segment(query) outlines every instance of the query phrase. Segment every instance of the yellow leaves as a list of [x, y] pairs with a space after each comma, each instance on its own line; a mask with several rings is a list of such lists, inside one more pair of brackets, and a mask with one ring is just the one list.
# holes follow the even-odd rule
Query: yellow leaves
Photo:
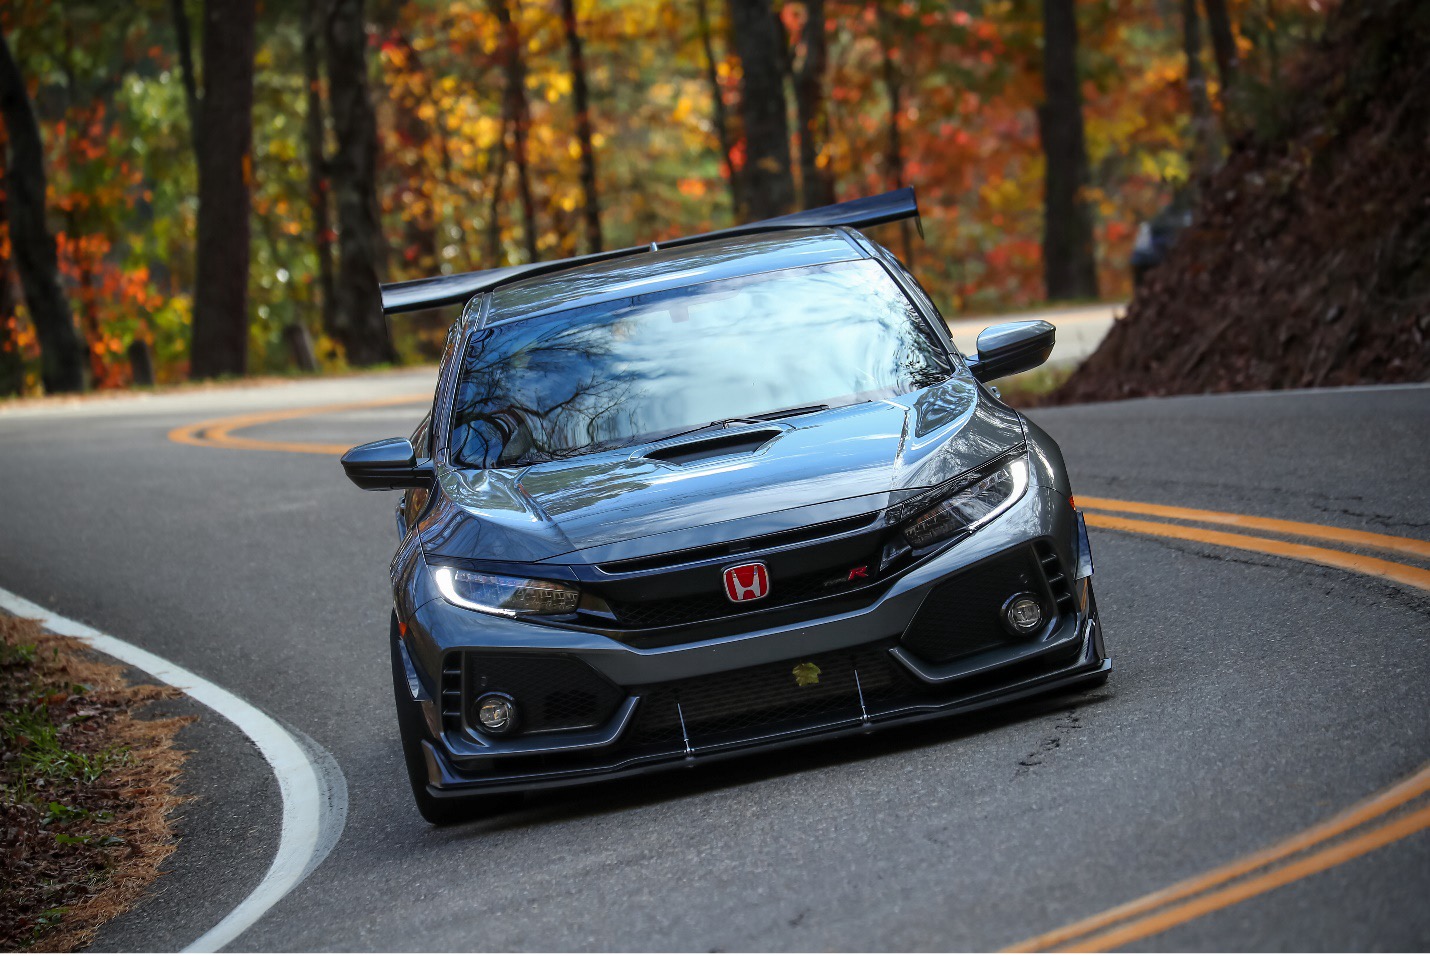
[[688, 120], [697, 107], [692, 98], [687, 95], [681, 95], [676, 102], [672, 114], [672, 120], [678, 123], [682, 123]]
[[494, 145], [501, 136], [501, 123], [499, 119], [484, 114], [477, 117], [474, 121], [464, 124], [463, 131], [484, 148], [488, 148]]
[[1020, 208], [1024, 203], [1023, 191], [1016, 179], [995, 177], [985, 181], [979, 191], [980, 198], [993, 212], [1003, 212]]
[[1180, 184], [1189, 180], [1190, 170], [1187, 158], [1183, 153], [1173, 150], [1165, 150], [1155, 153], [1142, 153], [1138, 157], [1140, 171], [1145, 175], [1173, 184]]
[[528, 87], [535, 90], [545, 87], [541, 94], [547, 103], [555, 103], [560, 99], [570, 95], [573, 89], [573, 82], [570, 74], [565, 69], [545, 71], [540, 74], [533, 74], [528, 76]]

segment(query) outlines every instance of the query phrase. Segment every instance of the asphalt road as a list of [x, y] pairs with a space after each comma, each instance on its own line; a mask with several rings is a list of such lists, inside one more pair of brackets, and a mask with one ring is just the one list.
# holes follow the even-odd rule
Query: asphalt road
[[[179, 445], [169, 430], [221, 415], [414, 394], [431, 388], [424, 372], [0, 411], [0, 586], [164, 656], [241, 696], [329, 752], [348, 781], [347, 825], [331, 856], [232, 947], [253, 950], [777, 950], [998, 949], [1204, 872], [1321, 821], [1430, 762], [1430, 594], [1374, 577], [1213, 545], [1094, 529], [1097, 592], [1115, 670], [1107, 687], [968, 719], [692, 771], [542, 796], [508, 817], [441, 830], [426, 826], [410, 804], [395, 733], [386, 649], [395, 493], [358, 493], [328, 455]], [[1430, 387], [1144, 401], [1034, 412], [1065, 448], [1078, 494], [1267, 516], [1430, 539]], [[250, 744], [213, 714], [189, 729], [181, 847], [152, 895], [101, 933], [98, 949], [171, 949], [191, 943], [253, 888], [273, 856], [280, 803], [271, 773]], [[1426, 949], [1430, 942], [1430, 830], [1419, 829], [1374, 851], [1142, 939], [1136, 949]], [[262, 423], [241, 432], [249, 439], [347, 444], [411, 431], [416, 403]]]

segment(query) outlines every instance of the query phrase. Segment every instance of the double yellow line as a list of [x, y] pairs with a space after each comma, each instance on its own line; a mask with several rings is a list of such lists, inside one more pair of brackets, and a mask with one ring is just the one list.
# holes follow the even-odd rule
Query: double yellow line
[[[1366, 854], [1430, 827], [1430, 805], [1412, 805], [1430, 791], [1430, 766], [1320, 824], [1234, 862], [1012, 946], [1008, 952], [1058, 951], [1103, 951], [1125, 946]], [[1430, 592], [1430, 569], [1362, 552], [1371, 551], [1430, 563], [1430, 542], [1420, 540], [1304, 522], [1115, 499], [1079, 497], [1089, 526], [1267, 554], [1364, 574]], [[429, 401], [428, 393], [360, 402], [232, 416], [175, 428], [168, 437], [175, 442], [206, 447], [339, 455], [348, 449], [344, 445], [254, 439], [232, 434], [240, 429], [320, 415]], [[1325, 542], [1358, 549], [1354, 552], [1324, 546]]]
[[1366, 555], [1269, 538], [1122, 517], [1101, 513], [1108, 511], [1252, 529], [1316, 540], [1331, 541], [1367, 549], [1393, 552], [1430, 561], [1430, 542], [1310, 523], [1112, 499], [1078, 497], [1078, 504], [1084, 508], [1088, 525], [1113, 530], [1186, 540], [1264, 553], [1380, 577], [1424, 590], [1430, 590], [1430, 570]]
[[[1119, 948], [1340, 864], [1430, 827], [1430, 805], [1399, 813], [1395, 813], [1430, 790], [1430, 767], [1328, 820], [1268, 848], [1214, 870], [1009, 947], [1005, 952], [1101, 952]], [[1370, 828], [1368, 824], [1389, 817], [1389, 821]]]
[[232, 435], [234, 431], [285, 421], [343, 412], [431, 402], [431, 393], [417, 393], [366, 401], [227, 416], [178, 427], [168, 433], [169, 440], [193, 446], [316, 454], [339, 456], [348, 450], [348, 445], [254, 439]]
[[[1007, 952], [1100, 952], [1122, 947], [1361, 856], [1430, 827], [1430, 805], [1411, 806], [1430, 791], [1430, 766], [1320, 824], [1237, 861], [1009, 947]], [[1309, 523], [1124, 500], [1082, 497], [1078, 499], [1090, 526], [1259, 552], [1361, 573], [1430, 591], [1430, 570], [1363, 554], [1255, 535], [1248, 535], [1192, 526], [1189, 522], [1241, 528], [1340, 544], [1430, 560], [1430, 542], [1408, 538]], [[1155, 522], [1121, 515], [1156, 517], [1184, 523]]]

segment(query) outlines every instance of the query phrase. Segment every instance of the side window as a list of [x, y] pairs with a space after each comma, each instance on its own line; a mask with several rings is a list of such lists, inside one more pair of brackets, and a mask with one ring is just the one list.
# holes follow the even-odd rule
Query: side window
[[954, 354], [959, 354], [948, 331], [947, 323], [929, 295], [917, 278], [894, 256], [888, 255], [885, 261], [896, 273], [905, 289], [926, 316], [930, 317], [939, 340]]
[[[430, 499], [430, 491], [425, 488], [409, 488], [400, 503], [403, 524], [410, 529], [420, 516]], [[430, 431], [431, 413], [429, 412], [415, 430], [410, 439], [418, 459], [431, 457], [431, 435]]]
[[439, 444], [446, 441], [446, 433], [450, 425], [450, 395], [460, 364], [460, 357], [469, 315], [478, 299], [472, 299], [463, 309], [461, 318], [454, 322], [449, 331], [438, 368], [438, 376], [434, 399], [433, 410], [424, 421], [425, 430], [424, 435], [426, 457], [436, 460]]
[[431, 457], [431, 437], [430, 433], [431, 415], [430, 410], [418, 426], [412, 435], [410, 441], [419, 458]]
[[942, 321], [942, 316], [930, 296], [916, 277], [897, 259], [892, 259], [893, 264], [900, 275], [910, 287], [919, 305], [930, 315], [936, 317]]

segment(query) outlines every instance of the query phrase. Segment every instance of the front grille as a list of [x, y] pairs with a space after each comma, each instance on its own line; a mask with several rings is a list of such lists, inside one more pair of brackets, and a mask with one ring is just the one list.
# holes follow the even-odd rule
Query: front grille
[[609, 574], [623, 574], [662, 569], [716, 558], [767, 550], [844, 534], [867, 528], [878, 515], [877, 511], [843, 519], [727, 542], [646, 557], [620, 560], [598, 565], [600, 570]]
[[[638, 629], [670, 627], [777, 608], [816, 598], [838, 595], [868, 584], [868, 579], [849, 580], [844, 577], [851, 570], [847, 561], [839, 565], [800, 575], [779, 576], [771, 575], [769, 596], [757, 602], [737, 603], [730, 601], [723, 591], [711, 591], [672, 599], [639, 601], [624, 601], [608, 598], [607, 603], [623, 628]], [[872, 555], [864, 565], [870, 568], [878, 567]], [[712, 570], [711, 578], [720, 581], [718, 570]]]
[[[501, 692], [513, 698], [518, 706], [520, 718], [518, 733], [524, 735], [595, 728], [607, 722], [625, 697], [623, 692], [588, 665], [574, 658], [553, 656], [496, 655], [467, 653], [449, 655], [443, 671], [443, 721], [448, 730], [460, 730], [463, 708], [470, 710], [481, 695], [488, 692]], [[477, 728], [473, 713], [467, 722]]]
[[[861, 690], [864, 708], [872, 711], [878, 704], [913, 693], [913, 687], [890, 660], [887, 645], [867, 646], [652, 686], [640, 692], [643, 698], [625, 740], [633, 746], [681, 745], [687, 736], [693, 746], [719, 742], [722, 738], [746, 736], [752, 731], [773, 732], [819, 720], [859, 719], [863, 711], [860, 704]], [[801, 686], [795, 672], [798, 667], [806, 679], [817, 675], [817, 681]]]
[[1044, 601], [1044, 614], [1051, 612], [1043, 564], [1031, 549], [1024, 547], [991, 559], [936, 586], [930, 591], [901, 641], [902, 645], [918, 657], [930, 663], [939, 664], [1004, 645], [1016, 639], [1003, 628], [1001, 612], [1004, 602], [1017, 591], [1030, 591]]

